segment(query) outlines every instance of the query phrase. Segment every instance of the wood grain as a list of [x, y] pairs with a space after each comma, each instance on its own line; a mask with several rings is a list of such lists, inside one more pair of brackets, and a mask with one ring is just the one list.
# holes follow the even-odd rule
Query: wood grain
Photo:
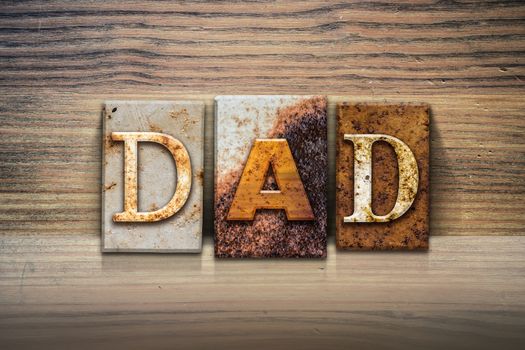
[[[431, 235], [466, 235], [523, 234], [525, 225], [525, 176], [523, 171], [525, 164], [525, 120], [522, 114], [525, 109], [525, 100], [517, 96], [423, 96], [417, 95], [381, 98], [355, 95], [351, 97], [331, 97], [329, 109], [329, 214], [333, 217], [334, 208], [335, 102], [346, 100], [356, 101], [425, 102], [432, 106], [431, 131]], [[0, 223], [0, 231], [27, 234], [35, 231], [45, 233], [100, 234], [101, 119], [100, 115], [101, 101], [105, 98], [157, 99], [195, 98], [195, 95], [112, 95], [108, 94], [70, 98], [65, 96], [52, 101], [36, 101], [41, 97], [31, 97], [23, 106], [4, 97], [0, 143], [0, 189], [2, 196], [0, 207], [3, 219]], [[206, 94], [207, 107], [206, 128], [204, 234], [212, 236], [213, 170], [213, 136], [212, 101]], [[329, 219], [329, 235], [334, 235], [333, 219]]]
[[[0, 134], [0, 193], [1, 232], [18, 233], [57, 233], [100, 234], [99, 213], [101, 103], [107, 99], [171, 99], [198, 95], [209, 99], [215, 94], [271, 93], [332, 94], [343, 96], [331, 101], [408, 101], [430, 103], [432, 110], [431, 235], [463, 235], [522, 234], [525, 223], [525, 174], [524, 102], [525, 5], [520, 1], [465, 3], [428, 1], [392, 3], [362, 2], [220, 3], [185, 2], [181, 4], [101, 1], [102, 2], [3, 2], [0, 17]], [[211, 235], [212, 136], [212, 118], [208, 116], [207, 127], [205, 234]], [[333, 169], [333, 120], [330, 165]]]
[[0, 336], [3, 348], [88, 348], [115, 349], [173, 348], [182, 349], [218, 348], [241, 349], [251, 348], [300, 349], [338, 348], [389, 349], [498, 348], [519, 349], [525, 340], [525, 258], [525, 237], [432, 237], [430, 253], [354, 253], [337, 251], [331, 239], [327, 260], [218, 260], [213, 258], [213, 242], [206, 238], [203, 255], [100, 254], [100, 237], [92, 235], [57, 235], [35, 234], [31, 236], [8, 235], [3, 237], [0, 249]]
[[[524, 342], [524, 237], [436, 237], [440, 235], [521, 235], [525, 233], [525, 98], [525, 4], [521, 1], [324, 1], [228, 2], [183, 1], [179, 3], [105, 0], [84, 2], [62, 1], [1, 1], [0, 10], [0, 336], [3, 348], [50, 347], [143, 348], [147, 346], [214, 347], [319, 347], [397, 348], [416, 347], [510, 348]], [[212, 235], [213, 127], [211, 99], [215, 94], [329, 94], [332, 117], [336, 102], [423, 102], [431, 105], [431, 250], [429, 254], [337, 254], [331, 244], [327, 261], [215, 262], [210, 248], [201, 256], [100, 255], [101, 108], [103, 100], [203, 98], [207, 100], [204, 235]], [[334, 148], [329, 149], [330, 181], [329, 214], [333, 216]], [[329, 119], [329, 143], [334, 146], [334, 118]]]

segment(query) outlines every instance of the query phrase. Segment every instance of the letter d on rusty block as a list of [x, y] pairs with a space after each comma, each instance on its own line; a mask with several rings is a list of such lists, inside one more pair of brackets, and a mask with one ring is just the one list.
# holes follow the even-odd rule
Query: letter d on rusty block
[[[418, 170], [416, 161], [413, 154], [407, 145], [399, 139], [386, 135], [373, 135], [345, 134], [343, 139], [352, 141], [354, 145], [354, 213], [350, 216], [344, 218], [344, 222], [388, 222], [396, 219], [403, 215], [410, 207], [414, 200], [418, 186]], [[387, 143], [394, 148], [397, 160], [399, 170], [398, 179], [399, 184], [398, 189], [397, 198], [393, 208], [388, 214], [382, 215], [376, 215], [372, 209], [372, 145], [378, 141], [382, 141]]]
[[199, 252], [201, 247], [203, 151], [203, 127], [204, 105], [200, 102], [115, 102], [106, 102], [104, 113], [104, 121], [103, 206], [103, 250], [110, 252], [118, 251], [147, 252]]
[[427, 105], [407, 105], [339, 104], [337, 110], [338, 123], [337, 140], [336, 178], [336, 224], [337, 244], [339, 248], [359, 250], [416, 249], [428, 249], [429, 187], [429, 110]]

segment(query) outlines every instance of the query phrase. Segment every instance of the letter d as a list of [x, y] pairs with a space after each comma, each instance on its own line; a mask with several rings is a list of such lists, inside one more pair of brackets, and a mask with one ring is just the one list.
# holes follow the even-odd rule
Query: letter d
[[[151, 132], [112, 132], [111, 135], [113, 141], [124, 141], [125, 150], [124, 155], [125, 160], [124, 171], [125, 182], [124, 191], [124, 212], [113, 214], [113, 221], [118, 222], [153, 222], [163, 220], [169, 218], [182, 208], [187, 200], [190, 193], [192, 177], [191, 164], [187, 150], [181, 142], [169, 135]], [[154, 142], [162, 145], [168, 149], [174, 158], [176, 166], [177, 176], [177, 183], [175, 193], [169, 202], [163, 207], [157, 210], [150, 212], [138, 212], [137, 187], [137, 142]]]
[[[354, 145], [354, 213], [350, 216], [344, 217], [344, 222], [386, 222], [391, 221], [400, 217], [409, 209], [413, 202], [417, 193], [419, 174], [416, 160], [413, 153], [405, 143], [398, 139], [391, 136], [380, 134], [345, 134], [343, 139], [352, 141]], [[378, 141], [384, 141], [388, 143], [393, 147], [398, 159], [399, 177], [399, 185], [397, 198], [393, 210], [385, 215], [375, 215], [372, 211], [372, 147], [373, 143]]]

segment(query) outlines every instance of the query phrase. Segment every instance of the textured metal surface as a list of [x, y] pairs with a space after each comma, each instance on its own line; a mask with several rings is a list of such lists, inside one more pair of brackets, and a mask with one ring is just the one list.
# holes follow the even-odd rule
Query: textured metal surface
[[[190, 194], [192, 181], [191, 161], [186, 148], [180, 141], [169, 135], [153, 132], [112, 132], [111, 137], [112, 141], [123, 141], [125, 149], [124, 154], [124, 211], [113, 215], [113, 222], [154, 222], [166, 219], [177, 213], [185, 204]], [[164, 146], [170, 153], [175, 161], [176, 173], [176, 188], [169, 202], [161, 208], [143, 212], [138, 212], [138, 146], [139, 142], [154, 142]], [[160, 174], [164, 174], [167, 172], [160, 169]]]
[[102, 191], [103, 203], [102, 225], [103, 235], [103, 250], [108, 252], [119, 251], [154, 252], [199, 252], [201, 248], [202, 227], [203, 149], [203, 129], [204, 103], [195, 101], [177, 101], [173, 102], [157, 101], [111, 101], [105, 103], [104, 116], [104, 138], [103, 187]]
[[[217, 257], [326, 257], [327, 210], [326, 205], [327, 167], [327, 102], [325, 97], [289, 96], [220, 96], [216, 98], [215, 231], [215, 252]], [[313, 214], [313, 221], [303, 210], [304, 220], [297, 221], [288, 219], [284, 209], [257, 209], [253, 220], [228, 220], [228, 216], [244, 170], [256, 139], [283, 139], [287, 141], [306, 195]], [[266, 179], [262, 191], [286, 191], [279, 179], [279, 175], [267, 171], [267, 162], [261, 160], [265, 157], [261, 152], [261, 159], [255, 159], [253, 169], [266, 174]], [[248, 183], [257, 183], [256, 187], [260, 188], [260, 180], [249, 180]], [[274, 173], [280, 171], [272, 164]], [[274, 202], [270, 207], [275, 208], [279, 204]], [[301, 191], [296, 191], [295, 196], [301, 196]]]
[[[357, 250], [428, 249], [429, 221], [429, 108], [425, 105], [416, 105], [346, 104], [342, 103], [337, 105], [337, 118], [336, 197], [336, 225], [337, 247]], [[369, 171], [363, 171], [363, 163], [370, 167]], [[371, 153], [371, 159], [367, 158]]]
[[[256, 139], [249, 155], [227, 216], [227, 220], [253, 220], [257, 209], [284, 209], [288, 220], [314, 220], [314, 216], [292, 154], [286, 139]], [[272, 179], [275, 189], [263, 189], [268, 176]]]
[[[389, 135], [379, 134], [345, 134], [343, 139], [352, 142], [354, 150], [353, 172], [354, 190], [353, 196], [354, 200], [354, 207], [352, 215], [344, 218], [344, 223], [353, 222], [388, 222], [396, 219], [403, 215], [411, 206], [417, 193], [419, 176], [417, 164], [413, 153], [407, 145], [402, 141]], [[372, 186], [373, 176], [372, 169], [373, 147], [379, 142], [384, 142], [393, 148], [398, 166], [398, 188], [397, 197], [394, 206], [391, 211], [383, 215], [378, 215], [373, 212], [372, 205]], [[378, 188], [378, 192], [384, 189]]]

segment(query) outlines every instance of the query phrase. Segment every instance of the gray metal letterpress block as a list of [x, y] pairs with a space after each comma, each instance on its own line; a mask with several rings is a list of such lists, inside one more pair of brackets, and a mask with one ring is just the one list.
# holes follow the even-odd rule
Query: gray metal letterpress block
[[197, 101], [108, 101], [105, 105], [103, 116], [103, 137], [102, 218], [103, 252], [200, 252], [202, 235], [202, 213], [204, 121], [204, 103]]

